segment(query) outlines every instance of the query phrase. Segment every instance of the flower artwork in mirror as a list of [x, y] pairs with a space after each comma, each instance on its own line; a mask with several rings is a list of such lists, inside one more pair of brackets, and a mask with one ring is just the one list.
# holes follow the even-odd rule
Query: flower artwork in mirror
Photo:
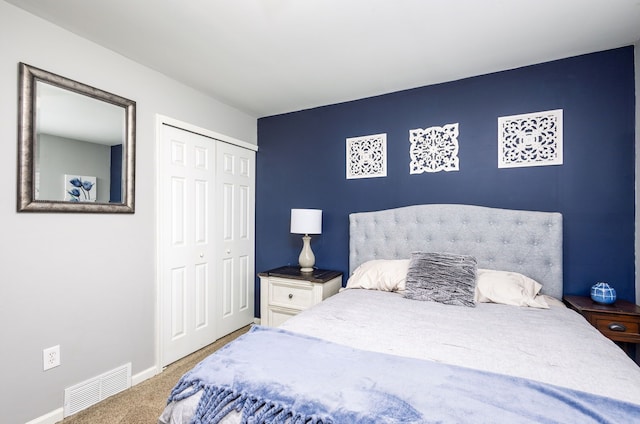
[[134, 213], [135, 159], [135, 102], [20, 62], [19, 67], [18, 189], [18, 212], [67, 212]]

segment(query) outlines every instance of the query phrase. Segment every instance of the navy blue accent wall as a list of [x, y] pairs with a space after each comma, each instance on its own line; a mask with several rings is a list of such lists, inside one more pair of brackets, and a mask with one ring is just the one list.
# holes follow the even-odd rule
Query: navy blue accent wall
[[[617, 290], [620, 298], [634, 301], [634, 130], [635, 126], [634, 49], [630, 46], [617, 49], [355, 101], [263, 118], [258, 121], [256, 224], [256, 270], [261, 271], [287, 264], [295, 265], [302, 245], [300, 236], [289, 233], [290, 208], [319, 208], [323, 210], [323, 234], [311, 238], [317, 267], [348, 272], [348, 213], [427, 203], [462, 203], [505, 208], [561, 212], [564, 217], [564, 262], [565, 294], [587, 295], [589, 287], [598, 280], [609, 281]], [[564, 136], [564, 165], [555, 166], [497, 169], [497, 121], [498, 117], [563, 108]], [[459, 122], [459, 171], [409, 175], [409, 129], [446, 125]], [[346, 138], [387, 132], [388, 177], [346, 180]], [[256, 290], [257, 314], [259, 298]]]
[[122, 203], [122, 175], [123, 153], [123, 144], [111, 146], [110, 192], [110, 203]]

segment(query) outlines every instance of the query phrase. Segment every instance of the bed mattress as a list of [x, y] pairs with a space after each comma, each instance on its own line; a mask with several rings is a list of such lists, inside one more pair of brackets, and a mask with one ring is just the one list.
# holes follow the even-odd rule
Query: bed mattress
[[409, 300], [398, 294], [373, 290], [344, 290], [306, 313], [286, 321], [281, 328], [362, 349], [436, 361], [535, 380], [640, 404], [640, 369], [618, 346], [603, 336], [581, 316], [554, 299], [550, 301], [550, 310], [479, 302], [475, 308], [446, 305], [440, 303]]
[[[520, 377], [630, 402], [640, 404], [640, 369], [619, 347], [604, 337], [579, 315], [556, 300], [548, 300], [551, 309], [540, 309], [488, 303], [481, 303], [472, 308], [409, 300], [396, 293], [356, 289], [344, 291], [285, 322], [280, 328], [365, 350], [440, 362], [481, 370]], [[168, 405], [159, 423], [186, 423], [196, 407], [200, 396], [195, 396]], [[240, 414], [232, 413], [225, 422], [230, 423], [238, 422]]]

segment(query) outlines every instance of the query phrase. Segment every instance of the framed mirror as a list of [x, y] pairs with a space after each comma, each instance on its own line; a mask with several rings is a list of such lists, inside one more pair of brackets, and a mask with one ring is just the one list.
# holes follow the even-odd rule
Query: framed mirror
[[25, 64], [19, 63], [18, 181], [18, 212], [65, 212], [134, 213], [135, 161], [135, 102], [116, 95]]

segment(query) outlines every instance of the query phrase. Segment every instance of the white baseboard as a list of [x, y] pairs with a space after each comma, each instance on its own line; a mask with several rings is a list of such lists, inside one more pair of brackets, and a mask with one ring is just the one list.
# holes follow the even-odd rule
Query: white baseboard
[[134, 386], [158, 374], [156, 366], [153, 366], [137, 374], [132, 376], [131, 382], [132, 386]]
[[27, 424], [54, 424], [59, 422], [63, 420], [64, 416], [64, 409], [61, 407], [57, 409], [39, 417], [26, 423]]
[[[63, 420], [64, 416], [64, 408], [62, 407], [57, 409], [30, 421], [24, 424], [55, 424]], [[147, 369], [131, 377], [131, 385], [132, 387], [156, 375], [157, 375], [157, 369], [155, 366]]]
[[254, 318], [254, 324], [259, 325], [261, 324], [261, 318], [255, 317]]

